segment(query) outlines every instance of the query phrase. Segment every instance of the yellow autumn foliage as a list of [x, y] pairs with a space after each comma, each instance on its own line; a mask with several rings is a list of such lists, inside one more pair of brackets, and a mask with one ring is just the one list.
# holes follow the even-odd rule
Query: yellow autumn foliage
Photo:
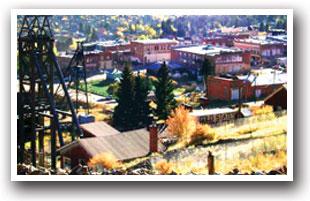
[[155, 168], [159, 173], [159, 174], [163, 174], [163, 175], [167, 174], [171, 174], [172, 172], [172, 164], [173, 166], [172, 162], [168, 162], [166, 159], [162, 160], [161, 160], [157, 162], [156, 161]]
[[113, 154], [109, 152], [105, 152], [97, 155], [90, 159], [89, 163], [88, 161], [88, 166], [91, 167], [96, 168], [94, 169], [98, 168], [98, 165], [101, 168], [112, 169], [117, 168], [119, 165], [119, 163], [117, 159], [115, 158]]

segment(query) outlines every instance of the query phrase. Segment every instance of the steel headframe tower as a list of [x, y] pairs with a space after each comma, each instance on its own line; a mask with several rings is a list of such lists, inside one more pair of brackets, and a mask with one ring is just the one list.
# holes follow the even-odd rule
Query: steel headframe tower
[[[76, 116], [73, 105], [66, 86], [62, 72], [59, 66], [53, 51], [54, 41], [50, 27], [49, 16], [42, 16], [38, 15], [30, 16], [23, 16], [23, 20], [18, 39], [19, 82], [18, 105], [18, 163], [24, 163], [25, 146], [25, 142], [31, 141], [31, 161], [33, 166], [36, 166], [36, 142], [39, 137], [39, 152], [44, 152], [44, 135], [50, 133], [51, 139], [51, 168], [56, 169], [56, 134], [58, 137], [60, 147], [64, 145], [62, 131], [69, 127], [74, 128], [81, 137], [83, 134]], [[56, 108], [56, 95], [54, 92], [54, 84], [56, 80], [60, 83], [64, 92], [63, 96], [65, 97], [68, 110], [66, 111]], [[68, 115], [72, 120], [68, 122], [59, 121]], [[44, 121], [46, 117], [49, 121]]]
[[[70, 79], [68, 83], [67, 84], [67, 88], [74, 88], [75, 90], [75, 108], [76, 114], [78, 114], [79, 108], [79, 97], [80, 99], [79, 93], [80, 81], [83, 80], [85, 89], [84, 88], [85, 96], [85, 101], [83, 100], [80, 102], [86, 102], [87, 112], [88, 115], [89, 113], [89, 108], [87, 82], [87, 75], [86, 71], [84, 55], [83, 42], [77, 42], [77, 47], [69, 63], [68, 67], [65, 67], [67, 68], [63, 70], [64, 77], [69, 77]], [[60, 85], [59, 85], [56, 90], [56, 94], [59, 90], [60, 88]]]

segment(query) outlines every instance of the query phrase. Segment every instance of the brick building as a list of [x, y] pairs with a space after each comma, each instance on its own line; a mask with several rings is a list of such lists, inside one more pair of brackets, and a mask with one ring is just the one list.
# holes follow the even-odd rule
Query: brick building
[[255, 64], [268, 63], [277, 57], [280, 57], [285, 56], [286, 48], [282, 42], [272, 41], [274, 40], [268, 40], [256, 39], [250, 38], [252, 39], [245, 39], [235, 40], [234, 42], [234, 46], [241, 49], [245, 50], [249, 50], [251, 53], [251, 61]]
[[144, 64], [149, 63], [150, 63], [162, 60], [168, 60], [168, 62], [171, 58], [171, 55], [170, 50], [171, 52], [171, 47], [175, 46], [179, 43], [177, 41], [168, 39], [150, 39], [148, 40], [137, 40], [131, 41], [131, 53], [132, 57], [134, 57], [139, 60], [139, 62]]
[[201, 39], [201, 41], [204, 45], [205, 44], [213, 46], [220, 46], [229, 47], [233, 46], [233, 43], [232, 42], [227, 39], [229, 38], [219, 37], [209, 37]]
[[202, 62], [205, 58], [210, 59], [212, 64], [215, 68], [215, 74], [220, 75], [218, 74], [233, 73], [242, 73], [247, 72], [251, 70], [250, 61], [250, 52], [245, 51], [235, 48], [221, 47], [205, 45], [201, 45], [197, 46], [189, 46], [173, 48], [171, 51], [171, 60], [175, 61], [187, 66], [199, 68]]
[[239, 93], [242, 93], [242, 100], [252, 100], [257, 99], [261, 97], [265, 97], [272, 93], [274, 90], [280, 87], [287, 82], [286, 73], [281, 71], [270, 69], [264, 69], [262, 70], [255, 71], [251, 74], [247, 75], [242, 75], [229, 77], [209, 76], [207, 80], [207, 94], [210, 99], [217, 100], [225, 100], [223, 101], [238, 100], [239, 98]]

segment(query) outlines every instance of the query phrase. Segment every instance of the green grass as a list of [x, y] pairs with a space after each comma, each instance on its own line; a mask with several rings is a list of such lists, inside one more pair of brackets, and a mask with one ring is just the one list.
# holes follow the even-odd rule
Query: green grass
[[180, 95], [184, 93], [185, 91], [185, 89], [183, 88], [177, 88], [173, 90], [173, 93], [176, 95]]
[[[92, 81], [88, 82], [88, 91], [91, 93], [103, 96], [107, 96], [110, 94], [107, 92], [108, 86], [115, 81], [111, 80], [107, 79], [107, 80], [96, 81]], [[80, 87], [81, 90], [85, 90], [85, 85], [81, 84]]]

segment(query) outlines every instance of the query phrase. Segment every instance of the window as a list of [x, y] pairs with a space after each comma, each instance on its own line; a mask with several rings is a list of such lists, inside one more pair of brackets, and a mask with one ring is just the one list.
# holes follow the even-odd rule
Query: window
[[228, 91], [227, 87], [224, 87], [224, 97], [226, 98], [228, 95]]
[[238, 88], [236, 89], [231, 89], [231, 100], [238, 100], [239, 98], [239, 92]]
[[67, 157], [63, 157], [63, 162], [64, 168], [68, 168], [71, 169], [71, 159]]
[[256, 98], [259, 98], [261, 95], [261, 89], [257, 89], [256, 88], [255, 93]]

